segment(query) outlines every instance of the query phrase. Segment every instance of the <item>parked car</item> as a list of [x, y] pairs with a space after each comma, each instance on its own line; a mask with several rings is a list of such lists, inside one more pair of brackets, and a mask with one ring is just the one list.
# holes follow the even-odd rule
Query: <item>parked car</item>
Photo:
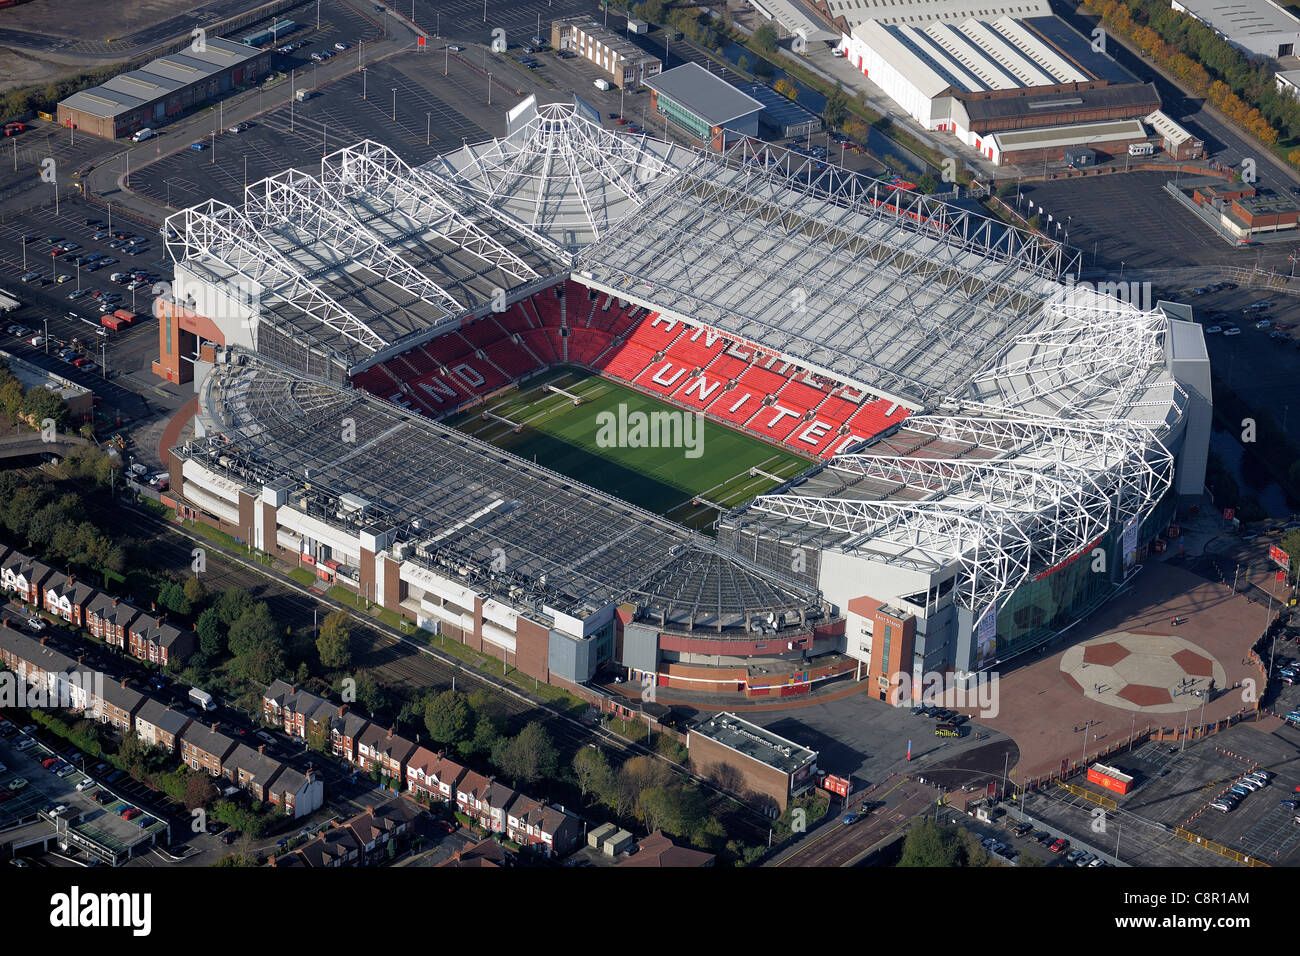
[[1064, 838], [1057, 838], [1049, 847], [1052, 852], [1059, 854], [1067, 848], [1069, 847], [1069, 841]]

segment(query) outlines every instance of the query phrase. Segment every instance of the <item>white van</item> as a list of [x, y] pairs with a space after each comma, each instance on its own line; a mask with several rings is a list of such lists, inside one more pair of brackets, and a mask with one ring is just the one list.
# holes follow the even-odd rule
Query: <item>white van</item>
[[1134, 143], [1129, 145], [1127, 153], [1131, 156], [1146, 156], [1153, 155], [1154, 151], [1154, 145], [1150, 143]]
[[133, 142], [138, 143], [142, 142], [150, 138], [154, 135], [154, 131], [149, 128], [138, 130], [132, 137]]

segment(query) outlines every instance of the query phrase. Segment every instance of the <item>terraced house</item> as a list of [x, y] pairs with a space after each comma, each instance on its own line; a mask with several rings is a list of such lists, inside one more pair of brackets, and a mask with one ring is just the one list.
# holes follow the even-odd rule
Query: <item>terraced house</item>
[[349, 710], [348, 705], [341, 704], [330, 721], [330, 731], [331, 751], [334, 756], [343, 758], [350, 763], [356, 763], [356, 739], [369, 725], [370, 721], [361, 714]]
[[15, 550], [10, 552], [0, 563], [0, 587], [18, 596], [26, 604], [39, 607], [42, 587], [55, 570], [47, 565]]
[[470, 770], [456, 785], [457, 808], [485, 829], [495, 833], [505, 833], [508, 827], [507, 810], [519, 795], [505, 785], [485, 777]]
[[43, 604], [45, 610], [77, 628], [85, 627], [85, 612], [87, 607], [100, 593], [97, 589], [77, 579], [75, 575], [69, 575], [56, 570], [48, 577], [43, 586], [44, 597]]
[[407, 762], [417, 747], [415, 743], [395, 732], [395, 728], [385, 729], [373, 723], [365, 728], [357, 739], [357, 756], [355, 762], [364, 771], [368, 772], [372, 767], [377, 765], [384, 776], [404, 779]]
[[197, 650], [197, 638], [193, 632], [179, 628], [165, 620], [165, 616], [142, 613], [133, 619], [127, 627], [128, 652], [138, 659], [164, 667], [172, 663], [182, 665]]
[[226, 760], [235, 748], [237, 742], [218, 731], [216, 723], [210, 728], [198, 721], [193, 721], [180, 735], [182, 760], [194, 770], [203, 770], [215, 777], [222, 776]]
[[420, 745], [408, 760], [406, 771], [406, 784], [410, 792], [434, 798], [446, 803], [454, 803], [456, 799], [456, 784], [467, 774], [464, 767], [440, 754], [435, 753]]
[[135, 715], [135, 730], [140, 739], [150, 746], [160, 747], [170, 753], [175, 753], [180, 736], [191, 721], [190, 717], [172, 709], [155, 699], [148, 697]]
[[95, 706], [95, 715], [100, 722], [109, 724], [123, 734], [133, 729], [135, 716], [142, 708], [147, 699], [145, 695], [131, 687], [124, 680], [120, 683], [105, 682], [102, 693]]
[[88, 603], [85, 613], [87, 630], [95, 637], [107, 644], [125, 650], [129, 625], [142, 613], [139, 609], [117, 598], [101, 592]]
[[321, 697], [302, 690], [282, 680], [276, 680], [268, 688], [263, 697], [263, 716], [267, 722], [281, 726], [286, 734], [301, 739], [306, 738], [308, 730], [323, 724], [327, 725], [336, 712], [334, 707]]
[[577, 847], [582, 837], [582, 828], [578, 819], [560, 808], [549, 806], [520, 793], [510, 804], [506, 813], [507, 825], [506, 833], [509, 839], [525, 847], [530, 847], [546, 856], [567, 854]]

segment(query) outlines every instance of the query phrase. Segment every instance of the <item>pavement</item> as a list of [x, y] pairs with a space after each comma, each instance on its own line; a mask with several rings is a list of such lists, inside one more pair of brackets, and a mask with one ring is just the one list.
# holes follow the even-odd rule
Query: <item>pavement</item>
[[[1153, 561], [1142, 568], [1130, 589], [1110, 602], [1070, 633], [1070, 645], [999, 676], [998, 715], [981, 721], [1015, 739], [1021, 754], [1011, 773], [1019, 781], [1059, 771], [1062, 760], [1075, 761], [1128, 740], [1132, 734], [1221, 721], [1251, 709], [1243, 699], [1246, 689], [1257, 686], [1261, 671], [1245, 659], [1264, 626], [1265, 611], [1221, 583], [1209, 581], [1182, 568]], [[1214, 699], [1173, 696], [1173, 692], [1208, 686], [1206, 666], [1216, 682]], [[1127, 657], [1122, 686], [1111, 659]], [[1152, 688], [1154, 693], [1120, 694], [1129, 686]], [[1178, 681], [1195, 677], [1198, 683], [1181, 687]], [[1259, 630], [1243, 622], [1257, 619]]]

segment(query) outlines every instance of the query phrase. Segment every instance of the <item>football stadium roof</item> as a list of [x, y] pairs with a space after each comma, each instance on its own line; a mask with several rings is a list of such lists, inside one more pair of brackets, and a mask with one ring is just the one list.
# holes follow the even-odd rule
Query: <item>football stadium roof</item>
[[[581, 616], [616, 602], [631, 601], [663, 625], [705, 629], [742, 627], [752, 615], [768, 612], [813, 618], [821, 615], [817, 594], [720, 551], [711, 539], [361, 391], [305, 376], [249, 355], [242, 364], [221, 366], [204, 381], [199, 408], [214, 436], [189, 442], [181, 454], [232, 475], [248, 486], [290, 483], [299, 508], [327, 522], [361, 520], [370, 529], [383, 529], [409, 545], [408, 558], [454, 574], [504, 599]], [[364, 515], [348, 520], [339, 499], [366, 502]], [[351, 419], [356, 434], [345, 436], [338, 423]]]
[[[1050, 566], [1114, 523], [1148, 511], [1170, 485], [1169, 439], [1188, 401], [1166, 366], [1168, 318], [1069, 284], [1061, 245], [865, 177], [741, 144], [722, 155], [607, 132], [580, 106], [525, 104], [512, 111], [508, 135], [412, 169], [383, 146], [366, 142], [326, 156], [318, 179], [292, 171], [250, 186], [243, 210], [211, 202], [169, 218], [180, 235], [168, 245], [178, 263], [216, 282], [249, 280], [261, 290], [259, 322], [297, 341], [325, 345], [345, 368], [483, 313], [495, 286], [517, 298], [566, 276], [691, 324], [702, 324], [851, 386], [872, 391], [920, 411], [896, 429], [723, 517], [718, 543], [356, 390], [288, 369], [301, 367], [261, 346], [240, 365], [218, 365], [203, 388], [203, 409], [213, 437], [191, 442], [186, 451], [251, 483], [312, 478], [303, 506], [329, 512], [342, 494], [375, 502], [365, 521], [400, 533], [421, 558], [519, 600], [572, 609], [629, 599], [665, 626], [732, 627], [760, 608], [805, 616], [816, 603], [815, 588], [737, 554], [737, 533], [813, 542], [900, 567], [955, 573], [956, 600], [971, 609], [1004, 599], [1035, 567]], [[345, 415], [357, 420], [358, 442], [343, 447], [336, 424]], [[494, 547], [513, 555], [507, 573], [490, 570]]]

